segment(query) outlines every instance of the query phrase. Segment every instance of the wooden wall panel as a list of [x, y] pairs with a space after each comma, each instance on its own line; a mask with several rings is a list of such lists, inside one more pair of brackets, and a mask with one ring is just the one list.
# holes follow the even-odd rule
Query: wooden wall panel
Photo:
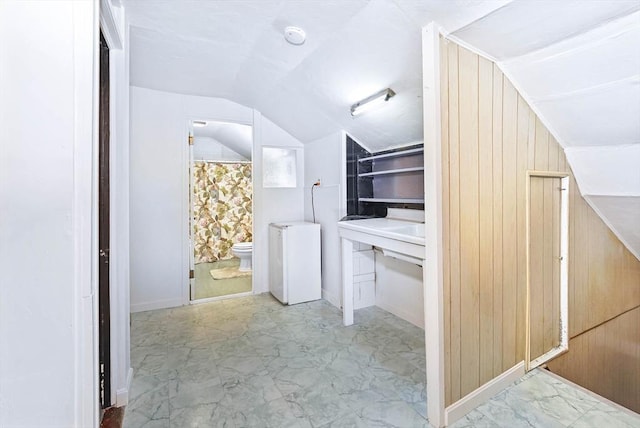
[[[460, 367], [461, 353], [460, 348], [461, 340], [460, 255], [460, 193], [449, 193], [449, 214], [450, 274], [451, 340], [450, 360], [451, 374], [451, 399], [454, 400], [461, 396], [460, 389], [461, 384], [460, 375]], [[459, 163], [459, 145], [458, 74], [458, 50], [455, 45], [449, 44], [447, 53], [449, 64], [448, 69], [449, 115], [449, 180], [451, 188], [460, 188]], [[448, 214], [443, 212], [443, 216]]]
[[[440, 72], [442, 77], [441, 86], [441, 132], [442, 144], [441, 148], [442, 164], [442, 175], [443, 187], [449, 188], [450, 176], [449, 166], [450, 162], [449, 154], [449, 118], [448, 57], [445, 44], [441, 38], [440, 45], [442, 55], [440, 63]], [[444, 357], [447, 362], [451, 361], [451, 314], [450, 305], [446, 304], [443, 313], [447, 322], [443, 324], [445, 329], [444, 338], [445, 353]], [[446, 240], [443, 244], [443, 275], [446, 282], [450, 284], [450, 240]], [[443, 215], [442, 220], [443, 235], [449, 236], [449, 215]], [[446, 385], [451, 385], [451, 366], [447, 365], [444, 371], [444, 381]], [[442, 205], [445, 213], [448, 213], [450, 205], [448, 193], [442, 195]], [[445, 287], [442, 299], [446, 302], [450, 302], [450, 287]], [[445, 397], [445, 401], [451, 401], [451, 387], [446, 392]]]
[[479, 324], [480, 384], [485, 383], [493, 378], [493, 312], [493, 182], [493, 162], [492, 135], [493, 113], [493, 63], [487, 59], [479, 58], [478, 81], [478, 171], [485, 171], [489, 173], [479, 173], [478, 191], [479, 201], [479, 307]]
[[[554, 138], [496, 65], [449, 41], [442, 40], [442, 79], [443, 227], [445, 319], [445, 401], [448, 406], [524, 359], [525, 347], [526, 273], [526, 170], [570, 171], [564, 152]], [[628, 252], [581, 197], [575, 182], [571, 177], [569, 202], [569, 333], [573, 338], [640, 305], [640, 262]], [[554, 293], [545, 293], [540, 303], [556, 309], [559, 304]], [[585, 348], [585, 344], [572, 340], [568, 356]], [[550, 279], [557, 274], [552, 263], [542, 267]], [[549, 242], [542, 240], [543, 250], [558, 245], [550, 234]], [[552, 214], [541, 219], [551, 224], [550, 231], [558, 219]], [[586, 362], [576, 361], [573, 370], [587, 370]], [[545, 319], [547, 330], [558, 323], [555, 319]], [[627, 377], [616, 374], [611, 382], [624, 382]], [[552, 186], [541, 190], [553, 198]], [[603, 359], [601, 365], [610, 368], [611, 359]]]
[[[516, 184], [517, 179], [516, 162], [516, 146], [515, 142], [517, 118], [517, 92], [511, 83], [503, 76], [503, 120], [502, 124], [503, 138], [502, 144], [503, 152], [503, 186], [502, 190], [503, 220], [503, 240], [501, 244], [503, 251], [503, 279], [502, 283], [503, 301], [503, 322], [500, 327], [503, 335], [502, 357], [503, 361], [502, 372], [512, 367], [518, 362], [516, 357], [517, 285], [516, 234]], [[452, 185], [449, 193], [459, 193]]]
[[461, 393], [465, 395], [477, 388], [479, 381], [479, 320], [480, 316], [479, 305], [479, 230], [478, 153], [479, 149], [478, 120], [478, 57], [467, 50], [459, 50], [459, 71], [465, 70], [464, 78], [459, 78], [459, 122], [463, 125], [459, 127], [461, 148], [459, 152], [460, 160], [460, 247], [461, 251], [460, 264], [460, 280], [462, 285], [460, 290], [461, 332]]
[[572, 381], [636, 412], [640, 412], [640, 307], [637, 307], [603, 324], [573, 338], [569, 343], [569, 352], [549, 363], [550, 370]]
[[503, 333], [502, 329], [503, 313], [503, 249], [502, 245], [503, 239], [503, 205], [502, 200], [503, 178], [503, 128], [502, 124], [503, 90], [503, 76], [497, 65], [493, 64], [493, 101], [492, 110], [493, 114], [492, 131], [492, 139], [493, 161], [492, 165], [493, 181], [492, 197], [493, 201], [493, 274], [493, 332], [494, 336], [493, 347], [493, 377], [497, 376], [503, 372]]

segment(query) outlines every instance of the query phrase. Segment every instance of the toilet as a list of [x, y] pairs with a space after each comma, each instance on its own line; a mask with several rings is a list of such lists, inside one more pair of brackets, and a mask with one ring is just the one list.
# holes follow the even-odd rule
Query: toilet
[[232, 246], [232, 253], [240, 259], [239, 271], [250, 271], [252, 268], [252, 242], [245, 242], [243, 243], [237, 243]]

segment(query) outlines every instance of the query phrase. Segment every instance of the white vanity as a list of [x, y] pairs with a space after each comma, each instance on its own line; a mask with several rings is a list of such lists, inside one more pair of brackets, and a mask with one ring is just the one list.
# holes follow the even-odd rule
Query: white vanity
[[424, 223], [416, 221], [395, 218], [376, 218], [338, 222], [338, 228], [341, 239], [342, 255], [342, 282], [343, 322], [345, 326], [353, 325], [353, 295], [354, 291], [353, 274], [353, 248], [354, 242], [359, 242], [379, 248], [385, 255], [422, 266], [425, 258], [425, 252]]

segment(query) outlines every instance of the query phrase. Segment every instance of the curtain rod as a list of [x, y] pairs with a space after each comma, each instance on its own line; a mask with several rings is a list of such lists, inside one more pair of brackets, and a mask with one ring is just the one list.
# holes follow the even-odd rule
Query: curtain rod
[[219, 160], [221, 161], [215, 160], [202, 160], [194, 159], [194, 162], [198, 162], [217, 163], [221, 163], [230, 164], [234, 163], [245, 164], [252, 164], [252, 161], [239, 161]]

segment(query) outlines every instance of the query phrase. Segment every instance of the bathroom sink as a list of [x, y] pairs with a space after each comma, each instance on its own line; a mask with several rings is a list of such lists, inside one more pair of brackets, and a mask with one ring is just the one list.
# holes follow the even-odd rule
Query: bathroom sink
[[341, 239], [342, 253], [342, 268], [343, 302], [348, 302], [343, 304], [343, 324], [347, 326], [353, 324], [353, 242], [359, 242], [373, 246], [381, 249], [384, 255], [422, 266], [425, 259], [425, 236], [424, 224], [407, 220], [400, 220], [396, 218], [374, 218], [368, 219], [338, 222], [338, 231]]
[[389, 232], [401, 235], [405, 235], [422, 238], [424, 239], [425, 234], [424, 229], [424, 223], [417, 223], [411, 225], [388, 229]]
[[424, 224], [403, 220], [380, 218], [357, 220], [337, 223], [342, 230], [347, 229], [398, 241], [424, 246]]

